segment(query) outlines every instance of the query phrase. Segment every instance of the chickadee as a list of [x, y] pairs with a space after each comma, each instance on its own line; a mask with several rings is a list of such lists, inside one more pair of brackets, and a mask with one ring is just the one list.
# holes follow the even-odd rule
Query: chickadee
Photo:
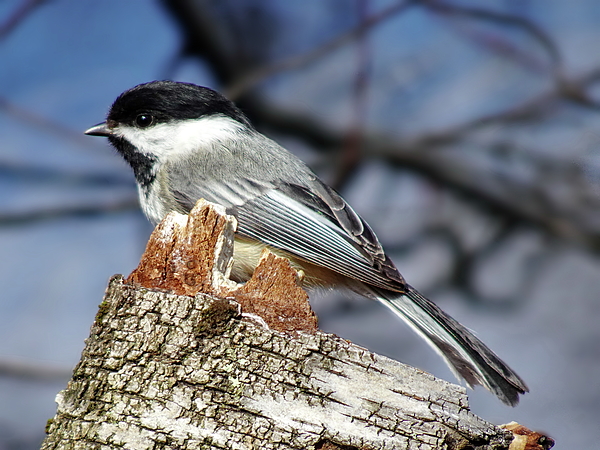
[[519, 376], [468, 330], [407, 284], [383, 249], [372, 229], [334, 190], [325, 184], [298, 158], [257, 131], [242, 112], [231, 102], [213, 90], [192, 84], [167, 81], [158, 81], [139, 85], [121, 94], [112, 105], [106, 121], [87, 130], [84, 134], [106, 137], [132, 168], [136, 178], [142, 210], [152, 223], [157, 224], [171, 211], [187, 214], [200, 198], [223, 205], [238, 221], [234, 250], [233, 279], [242, 283], [250, 278], [264, 247], [287, 259], [305, 274], [305, 287], [345, 287], [369, 298], [379, 300], [407, 323], [439, 353], [458, 378], [464, 378], [469, 386], [482, 385], [495, 394], [506, 404], [514, 406], [528, 389]]

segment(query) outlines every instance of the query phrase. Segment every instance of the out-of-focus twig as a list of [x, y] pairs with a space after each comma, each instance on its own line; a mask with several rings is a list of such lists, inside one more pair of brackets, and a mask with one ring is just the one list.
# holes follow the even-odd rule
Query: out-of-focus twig
[[[548, 58], [540, 52], [535, 53], [516, 42], [513, 41], [508, 33], [494, 32], [487, 30], [477, 26], [472, 27], [459, 25], [453, 20], [445, 20], [458, 35], [466, 39], [475, 46], [480, 47], [492, 54], [496, 54], [515, 63], [521, 67], [538, 75], [547, 75], [551, 78], [553, 82], [557, 82], [554, 72], [552, 62], [548, 62]], [[440, 15], [446, 19], [446, 15]]]
[[14, 226], [18, 226], [50, 220], [62, 219], [70, 217], [84, 217], [96, 215], [104, 215], [112, 213], [116, 213], [139, 210], [139, 205], [137, 197], [133, 196], [108, 202], [81, 205], [65, 206], [61, 206], [46, 208], [40, 208], [35, 210], [22, 212], [0, 212], [0, 227]]
[[[439, 14], [456, 17], [464, 17], [517, 27], [527, 33], [536, 40], [549, 56], [552, 74], [557, 88], [563, 98], [594, 108], [599, 108], [598, 104], [592, 100], [580, 83], [567, 78], [564, 68], [563, 58], [555, 39], [540, 26], [527, 18], [482, 8], [457, 5], [438, 0], [418, 0], [422, 5]], [[509, 52], [518, 59], [522, 59], [522, 52], [513, 49]], [[502, 50], [506, 50], [505, 46]]]
[[193, 56], [201, 57], [209, 63], [217, 78], [223, 83], [227, 83], [234, 78], [240, 69], [239, 62], [234, 56], [231, 47], [232, 43], [229, 39], [225, 27], [211, 15], [211, 2], [182, 0], [162, 0], [162, 4], [178, 23], [184, 39], [182, 53]]
[[25, 20], [27, 16], [33, 12], [36, 8], [48, 0], [24, 0], [13, 12], [7, 19], [7, 20], [0, 24], [0, 40], [6, 38], [19, 24]]
[[60, 123], [14, 104], [5, 98], [0, 97], [0, 111], [20, 121], [45, 132], [52, 134], [62, 139], [74, 142], [78, 146], [85, 148], [96, 147], [92, 140], [85, 136], [82, 131], [76, 131]]
[[[361, 153], [362, 137], [365, 130], [365, 124], [367, 117], [367, 94], [369, 82], [371, 53], [367, 37], [367, 30], [366, 27], [357, 39], [357, 54], [356, 73], [354, 78], [352, 103], [350, 125], [344, 144], [341, 149], [341, 156], [332, 185], [337, 189], [341, 189], [344, 184], [348, 180], [359, 164], [361, 160]], [[368, 0], [357, 0], [359, 22], [363, 22], [368, 20]]]
[[225, 94], [231, 99], [235, 99], [251, 89], [268, 78], [280, 73], [297, 69], [307, 65], [321, 58], [352, 41], [363, 36], [367, 32], [387, 19], [391, 18], [402, 12], [415, 3], [415, 0], [403, 0], [391, 5], [378, 13], [372, 15], [360, 22], [357, 26], [321, 45], [305, 53], [299, 55], [295, 55], [283, 60], [264, 67], [259, 68], [247, 74], [242, 76], [225, 89]]
[[42, 381], [66, 381], [72, 373], [72, 368], [58, 365], [24, 360], [20, 359], [4, 357], [0, 359], [0, 376], [15, 378], [23, 380]]
[[123, 173], [92, 171], [71, 172], [66, 170], [59, 170], [48, 167], [43, 167], [11, 161], [0, 161], [0, 177], [11, 177], [23, 181], [27, 181], [39, 183], [68, 184], [78, 186], [100, 187], [109, 186], [119, 186], [135, 188], [135, 183], [128, 172], [123, 171]]
[[451, 16], [472, 18], [520, 28], [534, 38], [545, 50], [550, 57], [553, 73], [557, 80], [561, 80], [563, 76], [562, 63], [562, 58], [558, 47], [550, 35], [537, 24], [523, 17], [499, 12], [477, 7], [471, 7], [453, 4], [438, 0], [418, 0], [422, 5], [437, 13]]
[[[539, 121], [555, 113], [558, 103], [565, 95], [562, 89], [556, 87], [526, 100], [519, 104], [497, 112], [480, 116], [470, 121], [437, 131], [429, 131], [398, 144], [398, 151], [408, 151], [412, 149], [424, 149], [451, 144], [465, 138], [470, 133], [486, 126], [497, 124], [506, 125]], [[257, 99], [257, 104], [253, 111], [258, 115], [258, 119], [277, 131], [294, 135], [301, 137], [322, 151], [328, 151], [340, 145], [338, 134], [311, 117], [279, 108], [275, 105], [264, 103]], [[593, 84], [600, 81], [600, 66], [580, 76], [572, 77], [571, 84], [578, 90], [585, 91]], [[584, 106], [596, 109], [596, 105], [588, 103], [580, 103]]]
[[533, 225], [565, 240], [584, 246], [593, 251], [600, 251], [600, 230], [594, 225], [600, 212], [597, 207], [590, 211], [586, 199], [577, 199], [573, 190], [572, 200], [577, 203], [565, 202], [553, 197], [553, 191], [558, 185], [540, 185], [538, 181], [525, 182], [515, 179], [508, 179], [483, 170], [475, 164], [471, 164], [467, 157], [458, 157], [441, 149], [432, 154], [431, 149], [405, 146], [395, 140], [371, 139], [368, 143], [371, 153], [403, 167], [409, 167], [440, 183], [447, 188], [466, 193], [470, 198], [480, 201], [481, 206], [517, 222]]
[[570, 92], [585, 92], [593, 84], [600, 81], [600, 66], [580, 76], [571, 78], [568, 84], [570, 91], [564, 91], [564, 85], [556, 86], [548, 91], [528, 99], [517, 105], [498, 112], [480, 116], [473, 120], [441, 131], [430, 132], [413, 140], [410, 146], [420, 147], [424, 145], [428, 146], [449, 144], [465, 137], [467, 133], [471, 132], [488, 125], [495, 124], [509, 124], [539, 121], [554, 113], [559, 106], [558, 102], [562, 99], [574, 101], [583, 106], [595, 109], [599, 107], [591, 100], [587, 100], [580, 97], [573, 97]]

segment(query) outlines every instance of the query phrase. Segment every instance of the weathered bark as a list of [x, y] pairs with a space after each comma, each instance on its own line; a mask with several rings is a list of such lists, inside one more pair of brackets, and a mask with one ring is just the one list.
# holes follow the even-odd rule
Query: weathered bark
[[[316, 321], [298, 284], [301, 279], [286, 261], [266, 252], [252, 280], [242, 287], [227, 279], [235, 219], [225, 216], [221, 210], [201, 202], [190, 217], [172, 215], [155, 230], [139, 268], [126, 281], [120, 276], [112, 277], [81, 358], [66, 389], [57, 395], [58, 411], [50, 425], [42, 449], [93, 449], [108, 448], [145, 449], [353, 449], [507, 449], [513, 435], [473, 415], [469, 410], [464, 389], [403, 364], [375, 354], [335, 336], [315, 331]], [[241, 314], [250, 307], [253, 314]]]

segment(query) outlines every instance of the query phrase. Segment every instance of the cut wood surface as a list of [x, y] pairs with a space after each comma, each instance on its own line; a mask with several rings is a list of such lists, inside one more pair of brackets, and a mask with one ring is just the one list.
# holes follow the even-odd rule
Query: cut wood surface
[[66, 389], [57, 395], [57, 413], [49, 423], [43, 449], [300, 449], [508, 449], [513, 441], [513, 434], [470, 413], [464, 389], [419, 370], [371, 352], [338, 337], [317, 331], [316, 319], [301, 288], [301, 278], [286, 260], [265, 251], [253, 278], [243, 286], [229, 280], [235, 219], [225, 214], [223, 208], [200, 201], [189, 217], [172, 213], [156, 228], [138, 268], [126, 279], [118, 275], [111, 279], [80, 360]]

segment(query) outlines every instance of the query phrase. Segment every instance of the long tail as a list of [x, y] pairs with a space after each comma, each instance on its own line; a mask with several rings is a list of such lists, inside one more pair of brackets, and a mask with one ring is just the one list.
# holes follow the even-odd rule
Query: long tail
[[521, 378], [482, 342], [463, 326], [444, 312], [436, 305], [407, 284], [407, 292], [400, 295], [396, 292], [381, 289], [373, 288], [375, 296], [406, 322], [419, 334], [440, 354], [457, 377], [465, 379], [469, 386], [481, 385], [496, 395], [507, 405], [515, 406], [519, 401], [519, 395], [528, 392], [528, 388]]

